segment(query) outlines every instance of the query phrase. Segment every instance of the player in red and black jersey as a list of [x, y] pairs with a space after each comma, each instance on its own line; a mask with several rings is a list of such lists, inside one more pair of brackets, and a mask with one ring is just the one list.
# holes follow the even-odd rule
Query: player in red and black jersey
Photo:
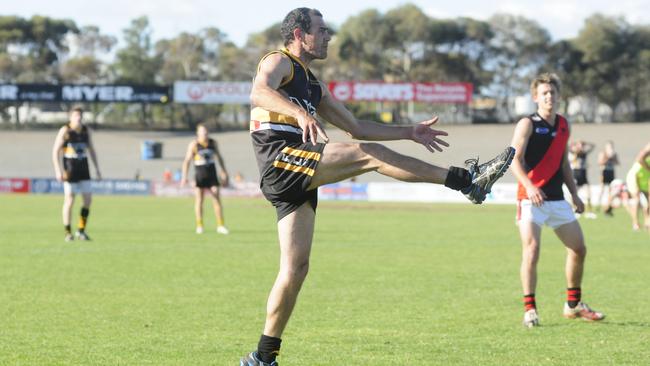
[[537, 112], [520, 120], [515, 129], [512, 144], [516, 151], [511, 170], [519, 181], [517, 218], [523, 251], [520, 275], [524, 294], [524, 303], [525, 309], [524, 326], [533, 327], [539, 324], [535, 298], [535, 292], [537, 281], [537, 264], [539, 257], [542, 225], [550, 226], [567, 248], [566, 275], [567, 285], [567, 301], [564, 308], [564, 316], [568, 318], [581, 318], [592, 321], [601, 320], [605, 317], [602, 313], [591, 310], [581, 299], [581, 288], [586, 249], [582, 231], [571, 206], [564, 198], [562, 184], [566, 184], [577, 213], [584, 212], [584, 205], [577, 193], [576, 183], [567, 156], [567, 144], [570, 132], [570, 127], [566, 119], [556, 112], [560, 89], [560, 80], [553, 74], [542, 74], [533, 80], [531, 87], [531, 94], [538, 107]]
[[[71, 109], [69, 122], [59, 130], [53, 146], [52, 159], [57, 180], [63, 183], [64, 188], [63, 221], [66, 241], [72, 241], [75, 237], [80, 240], [90, 240], [85, 230], [87, 223], [92, 196], [90, 189], [90, 174], [88, 160], [88, 155], [95, 166], [97, 180], [101, 178], [98, 163], [89, 128], [82, 123], [83, 110], [80, 106]], [[77, 231], [73, 237], [70, 224], [71, 218], [71, 212], [76, 193], [82, 193], [83, 202]], [[62, 170], [61, 161], [63, 166]]]

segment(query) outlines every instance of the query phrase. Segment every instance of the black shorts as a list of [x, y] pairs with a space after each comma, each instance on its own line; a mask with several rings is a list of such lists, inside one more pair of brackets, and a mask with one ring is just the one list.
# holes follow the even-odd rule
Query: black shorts
[[76, 183], [81, 181], [90, 180], [90, 177], [88, 161], [87, 159], [73, 159], [63, 158], [63, 166], [65, 175], [64, 180], [70, 183]]
[[588, 184], [586, 169], [575, 169], [574, 168], [573, 173], [576, 183], [578, 187]]
[[605, 184], [609, 184], [615, 179], [614, 170], [603, 170], [602, 173], [602, 183]]
[[309, 202], [315, 211], [317, 204], [317, 189], [307, 190], [320, 160], [325, 144], [321, 143], [314, 144], [302, 142], [302, 136], [297, 133], [269, 129], [255, 131], [251, 133], [254, 150], [260, 172], [260, 187], [265, 198], [273, 204], [276, 209], [279, 220], [294, 211], [306, 202]]
[[218, 179], [215, 165], [212, 164], [207, 166], [195, 166], [195, 179], [196, 187], [203, 188], [210, 188], [214, 186], [220, 186], [220, 183]]

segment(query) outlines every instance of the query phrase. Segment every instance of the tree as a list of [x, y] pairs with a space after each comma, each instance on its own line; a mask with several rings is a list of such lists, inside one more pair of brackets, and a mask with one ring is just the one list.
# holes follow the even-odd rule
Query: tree
[[[151, 40], [152, 30], [149, 25], [148, 17], [144, 16], [131, 21], [131, 25], [123, 31], [125, 46], [117, 52], [117, 59], [113, 66], [116, 81], [121, 83], [142, 84], [155, 84], [160, 69], [161, 59], [155, 55]], [[141, 123], [145, 124], [149, 124], [150, 120], [150, 112], [145, 103], [141, 103]]]
[[80, 32], [69, 37], [68, 46], [71, 55], [59, 66], [59, 74], [61, 81], [65, 82], [88, 83], [96, 83], [102, 79], [107, 79], [106, 71], [107, 65], [101, 60], [101, 56], [109, 53], [117, 42], [115, 37], [101, 34], [99, 28], [95, 26], [86, 26], [81, 28]]
[[571, 97], [577, 96], [586, 91], [583, 80], [587, 66], [583, 61], [583, 54], [572, 41], [566, 40], [561, 40], [554, 43], [549, 47], [547, 61], [543, 67], [546, 71], [555, 73], [560, 77], [562, 88], [561, 95], [564, 100], [565, 113], [568, 107], [568, 102]]
[[491, 86], [491, 92], [501, 99], [501, 104], [509, 120], [513, 119], [510, 108], [509, 101], [511, 96], [527, 93], [529, 82], [546, 62], [550, 37], [549, 33], [535, 21], [524, 17], [505, 14], [495, 14], [488, 21], [495, 35], [491, 40], [492, 53], [489, 62], [485, 64], [494, 74], [493, 82]]
[[152, 29], [150, 28], [148, 18], [144, 16], [131, 21], [131, 25], [123, 31], [125, 46], [117, 52], [117, 58], [114, 67], [116, 75], [116, 80], [119, 82], [139, 84], [150, 84], [154, 83], [161, 64], [161, 60], [153, 54], [153, 46], [151, 41]]
[[622, 17], [608, 17], [600, 14], [596, 14], [586, 19], [575, 41], [575, 45], [583, 54], [582, 60], [587, 66], [585, 70], [583, 79], [585, 90], [592, 96], [611, 107], [613, 114], [611, 119], [616, 120], [616, 110], [619, 102], [631, 97], [631, 78], [635, 77], [628, 74], [635, 69], [635, 44], [630, 26]]
[[64, 19], [56, 19], [40, 16], [34, 16], [29, 19], [13, 16], [0, 16], [0, 58], [2, 58], [2, 79], [7, 81], [36, 82], [52, 81], [55, 77], [56, 65], [68, 50], [64, 40], [66, 36], [72, 33], [78, 33], [78, 28], [72, 20]]

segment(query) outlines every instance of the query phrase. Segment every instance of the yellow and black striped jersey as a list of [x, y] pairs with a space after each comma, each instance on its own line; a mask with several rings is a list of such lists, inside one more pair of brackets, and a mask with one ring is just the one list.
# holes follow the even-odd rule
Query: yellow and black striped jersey
[[62, 147], [63, 149], [63, 155], [64, 159], [76, 159], [81, 160], [87, 158], [87, 152], [89, 141], [88, 131], [86, 126], [82, 126], [81, 130], [77, 131], [73, 129], [68, 125], [66, 125], [66, 131], [64, 135]]
[[194, 151], [194, 166], [203, 166], [210, 165], [215, 163], [216, 145], [216, 141], [212, 139], [208, 139], [208, 143], [205, 145], [197, 140]]
[[[260, 62], [260, 63], [267, 57], [272, 54], [279, 53], [283, 54], [291, 60], [292, 71], [289, 77], [281, 83], [279, 90], [288, 97], [290, 101], [300, 106], [310, 114], [314, 116], [322, 97], [322, 92], [320, 83], [310, 70], [296, 57], [286, 49], [273, 51], [265, 55]], [[250, 130], [253, 131], [259, 128], [260, 123], [264, 123], [269, 122], [275, 124], [283, 124], [299, 128], [297, 121], [294, 117], [283, 114], [270, 111], [260, 107], [254, 107], [251, 111], [251, 119]]]

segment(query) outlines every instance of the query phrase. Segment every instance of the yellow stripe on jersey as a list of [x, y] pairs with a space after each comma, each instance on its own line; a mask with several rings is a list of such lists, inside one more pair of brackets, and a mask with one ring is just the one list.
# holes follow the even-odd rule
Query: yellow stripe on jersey
[[256, 121], [265, 122], [269, 122], [285, 124], [300, 128], [299, 124], [295, 118], [284, 114], [273, 112], [268, 111], [260, 107], [254, 107], [251, 112], [251, 120]]
[[69, 156], [76, 156], [76, 150], [71, 146], [65, 146], [63, 150], [64, 155]]
[[282, 151], [282, 153], [286, 153], [285, 154], [294, 156], [313, 160], [318, 161], [320, 161], [321, 154], [317, 152], [313, 152], [295, 149], [289, 147], [285, 147]]
[[276, 167], [287, 170], [300, 173], [306, 174], [310, 176], [313, 176], [315, 172], [314, 169], [304, 166], [300, 166], [287, 163], [279, 161], [274, 161], [273, 166]]

